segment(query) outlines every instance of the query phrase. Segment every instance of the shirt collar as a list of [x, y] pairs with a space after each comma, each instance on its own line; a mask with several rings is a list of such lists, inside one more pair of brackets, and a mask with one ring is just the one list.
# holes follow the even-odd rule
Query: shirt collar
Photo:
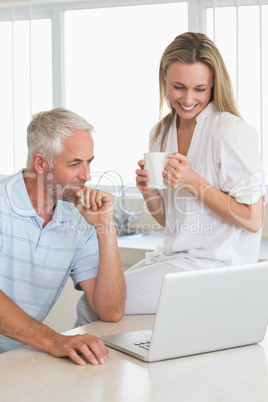
[[213, 101], [209, 103], [205, 108], [196, 118], [197, 123], [198, 123], [205, 119], [211, 112], [211, 111], [215, 109], [214, 103]]
[[[24, 180], [23, 175], [23, 169], [18, 172], [18, 173], [7, 178], [7, 194], [9, 202], [14, 212], [21, 216], [34, 217], [41, 219], [38, 215], [34, 209], [30, 200]], [[55, 209], [52, 219], [55, 222], [61, 223], [73, 219], [73, 216], [76, 212], [79, 213], [73, 204], [58, 200]]]
[[52, 219], [55, 223], [56, 222], [60, 223], [69, 221], [73, 219], [75, 214], [80, 214], [76, 207], [71, 203], [60, 200], [58, 200], [56, 205]]
[[20, 170], [17, 174], [10, 176], [7, 180], [7, 193], [10, 205], [16, 214], [23, 216], [37, 216], [37, 214], [33, 207], [29, 198], [28, 194], [23, 177], [23, 170]]

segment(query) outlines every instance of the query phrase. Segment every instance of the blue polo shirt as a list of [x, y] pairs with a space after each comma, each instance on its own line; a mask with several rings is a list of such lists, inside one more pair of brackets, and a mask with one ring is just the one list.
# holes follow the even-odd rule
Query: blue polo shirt
[[[99, 257], [97, 236], [94, 227], [88, 224], [72, 203], [58, 201], [51, 221], [43, 228], [43, 219], [37, 215], [30, 201], [21, 171], [19, 173], [1, 180], [0, 185], [0, 289], [12, 300], [28, 314], [41, 322], [43, 321], [57, 300], [69, 276], [73, 279], [75, 288], [81, 290], [78, 282], [96, 277], [98, 273]], [[0, 353], [23, 345], [0, 334]]]

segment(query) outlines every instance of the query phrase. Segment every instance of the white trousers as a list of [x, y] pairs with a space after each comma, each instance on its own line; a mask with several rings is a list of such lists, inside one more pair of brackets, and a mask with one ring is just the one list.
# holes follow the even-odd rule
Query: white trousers
[[[157, 308], [159, 296], [163, 279], [166, 273], [183, 272], [199, 269], [210, 268], [224, 265], [216, 261], [201, 261], [194, 258], [181, 258], [180, 266], [164, 261], [151, 264], [146, 264], [144, 259], [136, 264], [125, 272], [126, 287], [127, 287], [125, 310], [125, 315], [144, 314], [155, 314]], [[84, 325], [99, 319], [97, 315], [90, 309], [85, 295], [83, 295], [78, 302], [77, 307], [77, 320], [74, 326], [79, 326]]]

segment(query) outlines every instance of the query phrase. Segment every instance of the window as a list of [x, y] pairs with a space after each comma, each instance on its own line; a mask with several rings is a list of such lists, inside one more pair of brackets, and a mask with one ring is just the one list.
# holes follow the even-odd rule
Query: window
[[143, 159], [143, 153], [148, 151], [148, 142], [150, 130], [159, 119], [158, 69], [161, 56], [166, 46], [179, 34], [187, 30], [187, 2], [169, 4], [106, 8], [84, 10], [66, 11], [64, 20], [65, 36], [65, 61], [66, 107], [77, 112], [86, 117], [96, 130], [94, 137], [95, 147], [95, 159], [92, 165], [94, 182], [94, 171], [97, 180], [99, 173], [112, 169], [118, 171], [123, 178], [125, 185], [135, 185], [135, 172], [138, 160]]
[[1, 39], [0, 46], [1, 55], [0, 72], [0, 81], [1, 95], [0, 99], [1, 119], [0, 174], [11, 174], [25, 166], [27, 153], [26, 142], [26, 129], [32, 114], [38, 111], [47, 109], [52, 107], [52, 86], [51, 41], [51, 20], [47, 19], [38, 20], [25, 20], [0, 22], [0, 35]]
[[1, 52], [0, 75], [1, 97], [0, 174], [10, 174], [24, 166], [26, 158], [26, 128], [33, 113], [61, 105], [74, 110], [87, 118], [95, 127], [95, 150], [96, 158], [92, 166], [96, 174], [112, 169], [118, 171], [123, 177], [125, 184], [133, 184], [138, 161], [148, 149], [149, 132], [158, 119], [158, 67], [162, 52], [175, 36], [187, 30], [205, 32], [216, 42], [225, 60], [232, 79], [240, 110], [245, 120], [256, 128], [260, 136], [260, 144], [268, 185], [268, 160], [267, 156], [268, 142], [268, 77], [266, 73], [268, 67], [268, 0], [193, 0], [189, 1], [173, 0], [129, 0], [125, 3], [121, 0], [39, 1], [31, 2], [31, 7], [25, 2], [1, 3], [0, 24], [0, 48]]
[[267, 112], [268, 108], [268, 79], [267, 75], [268, 67], [268, 5], [245, 5], [241, 6], [207, 8], [206, 16], [207, 24], [207, 33], [216, 43], [223, 56], [232, 79], [233, 84], [240, 111], [244, 120], [254, 127], [259, 134], [260, 151], [262, 155], [264, 167], [266, 172], [266, 184], [268, 184], [268, 160], [267, 156], [268, 144], [268, 116]]

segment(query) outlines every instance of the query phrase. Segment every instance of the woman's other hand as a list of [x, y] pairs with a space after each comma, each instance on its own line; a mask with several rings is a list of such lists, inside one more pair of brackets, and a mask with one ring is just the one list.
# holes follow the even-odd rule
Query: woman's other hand
[[140, 168], [136, 170], [136, 183], [137, 187], [141, 192], [141, 193], [150, 191], [150, 187], [146, 184], [150, 181], [149, 174], [149, 172], [145, 169], [144, 168], [145, 164], [145, 160], [140, 160], [138, 163], [139, 167]]

